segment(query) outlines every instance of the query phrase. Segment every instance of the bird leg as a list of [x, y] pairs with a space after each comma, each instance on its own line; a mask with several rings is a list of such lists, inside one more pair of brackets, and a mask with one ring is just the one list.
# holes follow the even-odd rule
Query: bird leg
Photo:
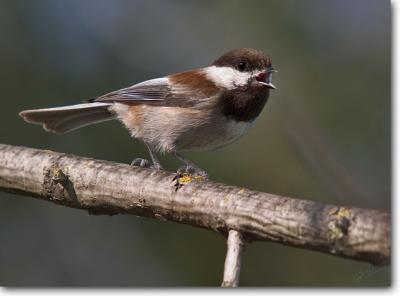
[[132, 161], [131, 165], [133, 166], [137, 166], [145, 168], [151, 168], [156, 170], [160, 170], [163, 168], [162, 167], [155, 153], [150, 147], [150, 146], [145, 143], [145, 145], [149, 153], [152, 163], [152, 165], [149, 161], [149, 160], [141, 158], [136, 158]]
[[200, 168], [195, 164], [178, 153], [175, 152], [175, 156], [180, 160], [186, 164], [178, 168], [177, 173], [178, 174], [185, 174], [189, 175], [194, 176], [194, 177], [199, 176], [207, 180], [208, 176], [207, 172], [206, 172]]
[[179, 168], [178, 168], [177, 172], [172, 181], [175, 181], [175, 191], [182, 187], [184, 183], [187, 183], [192, 181], [193, 180], [207, 180], [208, 178], [208, 174], [203, 170], [189, 160], [188, 160], [181, 155], [175, 152], [175, 156], [180, 160], [186, 164], [184, 165]]

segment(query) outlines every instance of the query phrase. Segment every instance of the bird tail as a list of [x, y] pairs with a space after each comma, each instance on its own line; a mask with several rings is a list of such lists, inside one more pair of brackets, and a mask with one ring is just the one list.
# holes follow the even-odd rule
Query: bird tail
[[115, 114], [109, 111], [110, 103], [85, 103], [75, 105], [60, 107], [22, 111], [18, 114], [27, 122], [42, 125], [46, 131], [57, 133], [64, 133], [89, 125], [110, 120], [116, 118]]

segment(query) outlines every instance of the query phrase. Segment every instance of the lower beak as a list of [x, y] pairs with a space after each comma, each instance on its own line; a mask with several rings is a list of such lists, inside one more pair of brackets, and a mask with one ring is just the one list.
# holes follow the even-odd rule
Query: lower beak
[[270, 82], [258, 81], [258, 82], [264, 86], [265, 86], [272, 89], [276, 89], [276, 87], [271, 83]]
[[263, 72], [257, 75], [256, 78], [257, 82], [262, 85], [268, 88], [272, 89], [276, 89], [276, 88], [272, 83], [272, 73], [271, 71], [269, 72]]

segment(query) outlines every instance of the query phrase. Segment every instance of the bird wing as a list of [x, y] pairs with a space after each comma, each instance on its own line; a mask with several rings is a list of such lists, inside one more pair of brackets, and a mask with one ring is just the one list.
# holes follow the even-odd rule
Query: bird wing
[[171, 91], [168, 82], [168, 78], [164, 77], [165, 78], [158, 78], [149, 80], [136, 84], [132, 86], [108, 93], [104, 95], [90, 100], [90, 102], [103, 102], [105, 103], [110, 102], [133, 103], [146, 103], [150, 104], [163, 105], [165, 100], [170, 94]]
[[196, 69], [178, 73], [166, 77], [153, 79], [142, 82], [129, 87], [112, 92], [91, 100], [89, 102], [102, 102], [106, 103], [117, 102], [129, 104], [148, 104], [161, 106], [182, 107], [191, 107], [203, 104], [216, 94], [218, 93], [218, 87], [208, 79], [205, 79], [205, 74], [202, 70]]

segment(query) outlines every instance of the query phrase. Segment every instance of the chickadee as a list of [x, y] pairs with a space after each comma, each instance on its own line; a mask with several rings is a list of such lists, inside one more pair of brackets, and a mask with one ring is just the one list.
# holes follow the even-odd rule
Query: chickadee
[[[181, 150], [200, 151], [215, 149], [231, 143], [236, 140], [246, 132], [261, 112], [268, 98], [270, 89], [276, 89], [272, 82], [272, 75], [275, 71], [272, 67], [270, 58], [260, 51], [248, 48], [229, 51], [208, 66], [142, 82], [89, 100], [85, 103], [62, 107], [21, 111], [19, 115], [27, 122], [42, 125], [46, 131], [57, 133], [65, 133], [89, 125], [114, 119], [120, 120], [129, 130], [132, 136], [143, 141], [148, 149], [152, 162], [151, 168], [162, 169], [155, 152], [172, 153], [186, 164], [179, 169], [179, 173], [186, 172], [207, 176], [205, 172], [181, 155]], [[147, 167], [151, 164], [143, 159], [135, 159], [132, 164]]]

